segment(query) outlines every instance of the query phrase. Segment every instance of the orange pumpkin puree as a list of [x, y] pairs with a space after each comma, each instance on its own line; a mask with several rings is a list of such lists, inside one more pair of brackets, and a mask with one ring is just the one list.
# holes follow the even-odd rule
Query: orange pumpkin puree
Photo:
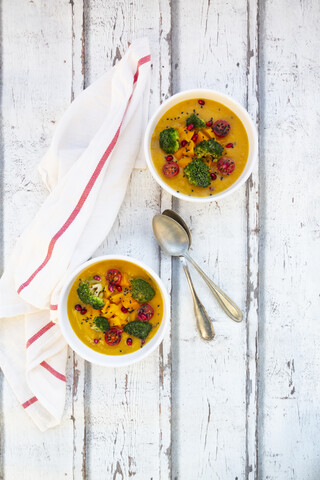
[[[86, 345], [98, 353], [109, 355], [125, 355], [136, 351], [153, 338], [157, 331], [162, 320], [163, 314], [163, 300], [159, 287], [153, 278], [142, 268], [130, 262], [122, 260], [106, 260], [91, 265], [80, 273], [74, 282], [70, 290], [67, 303], [67, 311], [69, 320], [72, 328], [79, 339]], [[117, 345], [111, 346], [106, 343], [104, 333], [96, 331], [91, 328], [94, 324], [93, 319], [98, 316], [111, 316], [110, 311], [111, 307], [115, 315], [109, 319], [110, 328], [115, 327], [121, 330], [129, 321], [138, 320], [137, 313], [141, 305], [131, 297], [130, 288], [130, 278], [141, 278], [147, 281], [152, 287], [156, 293], [154, 297], [147, 303], [153, 307], [154, 311], [154, 316], [148, 321], [153, 326], [144, 343], [141, 339], [122, 331], [121, 336], [121, 342]], [[109, 309], [95, 310], [90, 305], [82, 303], [77, 293], [77, 289], [80, 281], [84, 281], [97, 275], [100, 276], [102, 284], [104, 288], [103, 297], [106, 303], [105, 307], [109, 306]], [[122, 291], [118, 293], [117, 289], [111, 293], [108, 288], [108, 284], [105, 277], [106, 273], [110, 269], [118, 269], [122, 275], [122, 279], [120, 283]], [[80, 305], [87, 309], [87, 313], [83, 314], [75, 309], [75, 305]], [[123, 313], [121, 309], [124, 306], [129, 309], [128, 313]], [[132, 338], [132, 345], [127, 344], [127, 338]]]
[[[198, 197], [203, 197], [215, 195], [227, 189], [239, 178], [245, 167], [248, 158], [249, 146], [247, 133], [241, 121], [236, 114], [227, 107], [220, 103], [209, 99], [204, 99], [204, 105], [200, 105], [197, 99], [190, 99], [180, 102], [172, 107], [161, 117], [156, 126], [151, 139], [151, 154], [154, 165], [158, 174], [165, 183], [176, 191], [186, 195]], [[223, 155], [231, 158], [235, 163], [235, 170], [229, 175], [221, 175], [217, 168], [217, 161], [209, 161], [210, 171], [216, 174], [217, 178], [211, 181], [211, 184], [205, 188], [200, 187], [190, 184], [183, 171], [186, 165], [193, 160], [192, 154], [195, 144], [191, 139], [196, 130], [189, 132], [184, 128], [186, 125], [186, 119], [193, 113], [199, 114], [199, 118], [203, 119], [206, 123], [212, 119], [212, 123], [218, 120], [225, 120], [230, 123], [231, 128], [228, 134], [222, 138], [215, 135], [210, 127], [206, 126], [196, 132], [200, 135], [196, 142], [213, 138], [224, 147]], [[162, 170], [163, 166], [166, 162], [166, 157], [168, 154], [161, 149], [159, 143], [159, 135], [162, 130], [173, 127], [179, 131], [179, 137], [180, 147], [178, 151], [173, 154], [173, 161], [177, 162], [179, 166], [179, 172], [176, 176], [169, 178], [165, 176]], [[181, 143], [185, 139], [188, 143], [185, 149], [181, 148]], [[232, 147], [226, 148], [230, 143]]]

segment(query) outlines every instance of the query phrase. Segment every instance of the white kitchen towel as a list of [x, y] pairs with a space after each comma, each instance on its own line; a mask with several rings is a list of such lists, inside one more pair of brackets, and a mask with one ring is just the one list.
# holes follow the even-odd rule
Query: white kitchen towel
[[18, 239], [11, 257], [6, 264], [5, 271], [0, 283], [0, 365], [19, 401], [42, 431], [57, 425], [61, 421], [65, 400], [65, 378], [67, 348], [57, 323], [59, 293], [65, 277], [79, 265], [90, 257], [108, 234], [117, 215], [125, 194], [132, 170], [135, 165], [142, 166], [141, 161], [137, 163], [147, 116], [150, 82], [150, 53], [147, 39], [140, 39], [133, 42], [120, 62], [80, 94], [67, 110], [58, 125], [50, 147], [40, 165], [41, 175], [50, 192], [48, 197], [32, 222]]

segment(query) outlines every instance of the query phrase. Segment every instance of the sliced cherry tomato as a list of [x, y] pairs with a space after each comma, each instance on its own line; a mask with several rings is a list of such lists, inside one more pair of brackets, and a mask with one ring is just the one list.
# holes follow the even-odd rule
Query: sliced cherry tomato
[[172, 161], [168, 161], [170, 162], [165, 163], [162, 169], [163, 172], [166, 177], [172, 177], [176, 176], [179, 172], [179, 165], [176, 163]]
[[235, 167], [235, 163], [231, 158], [224, 156], [222, 158], [221, 156], [217, 163], [217, 168], [222, 175], [229, 175], [234, 171]]
[[139, 309], [137, 313], [137, 318], [138, 316], [139, 320], [146, 322], [150, 320], [153, 316], [154, 314], [154, 310], [152, 306], [146, 303], [147, 304], [143, 304]]
[[107, 272], [106, 276], [106, 280], [112, 285], [116, 285], [120, 284], [122, 277], [122, 276], [121, 272], [117, 269], [109, 269]]
[[119, 344], [121, 340], [122, 336], [122, 330], [117, 329], [119, 328], [112, 327], [114, 328], [110, 328], [105, 334], [105, 340], [107, 344], [111, 346], [115, 346]]
[[223, 120], [218, 120], [213, 124], [212, 129], [216, 136], [221, 137], [225, 137], [229, 132], [231, 128], [230, 124], [227, 121]]

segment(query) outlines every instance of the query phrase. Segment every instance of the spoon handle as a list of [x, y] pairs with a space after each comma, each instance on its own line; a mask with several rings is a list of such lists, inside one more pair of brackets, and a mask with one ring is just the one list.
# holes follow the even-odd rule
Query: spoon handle
[[214, 338], [215, 334], [212, 323], [203, 305], [199, 299], [196, 293], [190, 274], [188, 266], [184, 258], [181, 257], [182, 262], [184, 271], [186, 275], [187, 279], [191, 292], [193, 300], [194, 308], [194, 312], [196, 319], [196, 325], [200, 335], [202, 339], [209, 341]]
[[241, 322], [243, 320], [243, 316], [241, 311], [237, 305], [210, 279], [198, 265], [189, 255], [187, 252], [183, 255], [194, 267], [202, 277], [207, 284], [210, 289], [217, 299], [223, 309], [231, 319], [237, 322]]

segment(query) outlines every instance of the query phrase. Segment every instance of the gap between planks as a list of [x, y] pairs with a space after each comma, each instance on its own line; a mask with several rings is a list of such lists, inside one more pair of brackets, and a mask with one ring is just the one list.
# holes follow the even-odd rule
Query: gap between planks
[[[87, 426], [86, 421], [88, 412], [85, 407], [88, 393], [87, 390], [90, 385], [90, 365], [73, 351], [71, 351], [72, 371], [72, 409], [73, 435], [73, 480], [87, 479], [86, 462], [86, 440]], [[85, 8], [89, 6], [82, 0], [78, 1], [70, 0], [72, 23], [72, 76], [70, 100], [73, 101], [75, 97], [81, 93], [85, 86]]]

